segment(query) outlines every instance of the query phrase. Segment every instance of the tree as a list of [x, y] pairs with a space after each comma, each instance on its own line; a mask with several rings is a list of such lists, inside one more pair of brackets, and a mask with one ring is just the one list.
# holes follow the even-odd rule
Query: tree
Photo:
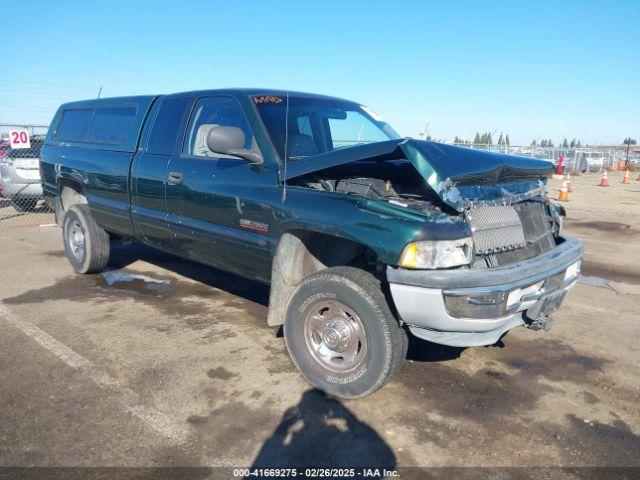
[[547, 147], [547, 141], [548, 140], [544, 139], [540, 142], [540, 146], [543, 147]]
[[501, 131], [498, 141], [498, 145], [501, 146], [504, 144], [504, 138], [502, 133]]
[[534, 147], [538, 146], [537, 145], [537, 143], [535, 139], [531, 142], [531, 146]]
[[548, 139], [547, 142], [547, 147], [553, 147], [554, 145], [551, 139]]
[[625, 138], [623, 142], [624, 145], [635, 145], [637, 144], [636, 140], [629, 137], [627, 138]]
[[505, 145], [509, 146], [510, 145], [510, 141], [508, 133], [505, 138]]
[[570, 144], [570, 148], [575, 148], [576, 146], [576, 140], [575, 138], [573, 139], [572, 140]]
[[476, 145], [480, 144], [481, 143], [481, 139], [479, 134], [477, 131], [476, 134], [474, 138], [473, 144]]
[[582, 141], [578, 140], [576, 146], [578, 148], [582, 147], [581, 146], [581, 142]]
[[562, 147], [564, 148], [568, 148], [569, 145], [568, 142], [567, 138], [564, 138], [562, 143]]
[[484, 136], [484, 141], [483, 143], [487, 145], [491, 145], [493, 144], [491, 134], [490, 132], [486, 132], [483, 136]]

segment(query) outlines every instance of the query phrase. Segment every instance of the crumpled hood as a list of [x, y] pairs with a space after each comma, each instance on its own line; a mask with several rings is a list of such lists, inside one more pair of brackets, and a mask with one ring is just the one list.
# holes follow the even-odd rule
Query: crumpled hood
[[546, 182], [552, 172], [553, 166], [551, 162], [521, 156], [509, 155], [415, 139], [398, 139], [343, 148], [305, 158], [288, 164], [286, 178], [290, 179], [336, 166], [356, 161], [386, 161], [406, 158], [445, 204], [457, 210], [461, 211], [475, 203], [512, 203], [544, 194], [546, 190]]

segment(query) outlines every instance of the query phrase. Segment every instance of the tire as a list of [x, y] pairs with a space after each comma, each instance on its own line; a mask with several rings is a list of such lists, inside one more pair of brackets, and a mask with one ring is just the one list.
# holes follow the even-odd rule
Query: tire
[[373, 275], [354, 267], [332, 267], [307, 277], [298, 287], [288, 304], [284, 325], [284, 335], [287, 346], [294, 363], [302, 374], [312, 385], [325, 392], [336, 397], [351, 399], [369, 395], [387, 383], [398, 370], [406, 356], [408, 341], [406, 333], [399, 325], [392, 313], [378, 281]]
[[36, 208], [38, 202], [38, 198], [27, 197], [23, 197], [15, 196], [10, 199], [12, 205], [17, 212], [33, 212]]
[[88, 205], [72, 205], [65, 213], [63, 224], [63, 238], [66, 255], [73, 268], [80, 273], [94, 273], [103, 271], [109, 261], [110, 247], [110, 241], [108, 233], [97, 225], [91, 215]]

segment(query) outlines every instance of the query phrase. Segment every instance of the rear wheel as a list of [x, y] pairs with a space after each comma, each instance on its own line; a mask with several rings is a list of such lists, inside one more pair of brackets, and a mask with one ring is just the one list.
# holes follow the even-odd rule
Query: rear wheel
[[334, 396], [345, 398], [357, 398], [370, 394], [387, 383], [400, 367], [407, 351], [407, 336], [394, 317], [380, 288], [379, 281], [369, 273], [353, 267], [334, 267], [319, 272], [304, 280], [294, 294], [288, 306], [284, 327], [285, 339], [293, 361], [306, 379], [314, 386]]
[[73, 268], [80, 273], [93, 273], [103, 271], [108, 262], [110, 250], [110, 240], [107, 232], [97, 225], [91, 215], [88, 205], [72, 205], [65, 213], [63, 225], [63, 237], [66, 255]]

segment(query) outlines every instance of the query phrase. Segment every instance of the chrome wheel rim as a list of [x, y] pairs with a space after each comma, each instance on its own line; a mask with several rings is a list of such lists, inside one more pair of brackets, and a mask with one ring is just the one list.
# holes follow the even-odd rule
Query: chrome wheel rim
[[304, 332], [306, 345], [311, 355], [320, 365], [334, 372], [345, 373], [354, 370], [363, 363], [367, 349], [367, 342], [363, 324], [356, 313], [342, 302], [322, 300], [316, 303], [309, 308], [304, 319]]
[[84, 232], [81, 225], [77, 220], [73, 220], [68, 227], [68, 241], [71, 253], [78, 260], [82, 261], [84, 257], [85, 247], [85, 237]]

